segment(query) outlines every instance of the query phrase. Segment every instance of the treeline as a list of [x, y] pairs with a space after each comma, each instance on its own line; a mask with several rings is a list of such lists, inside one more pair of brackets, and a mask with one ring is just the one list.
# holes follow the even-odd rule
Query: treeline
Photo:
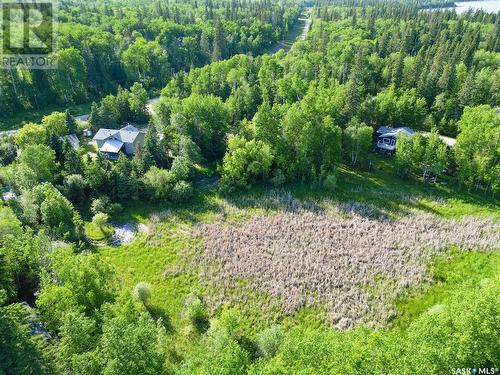
[[[440, 156], [423, 158], [417, 150], [408, 152], [404, 162], [405, 147], [401, 146], [397, 160], [401, 176], [451, 174], [468, 187], [496, 193], [498, 189], [498, 152], [494, 151], [498, 136], [498, 117], [492, 108], [500, 104], [498, 85], [500, 70], [495, 62], [499, 55], [497, 47], [491, 48], [498, 32], [498, 16], [485, 13], [459, 16], [452, 12], [426, 12], [384, 2], [372, 7], [321, 7], [314, 10], [323, 20], [316, 20], [308, 41], [297, 43], [290, 53], [255, 58], [241, 56], [175, 75], [162, 92], [155, 119], [156, 128], [167, 137], [177, 134], [188, 135], [199, 147], [206, 160], [221, 160], [228, 145], [221, 168], [223, 185], [230, 189], [246, 187], [259, 179], [280, 185], [286, 181], [312, 180], [334, 185], [336, 165], [341, 162], [367, 167], [371, 162], [372, 135], [379, 126], [408, 126], [416, 130], [434, 133], [420, 143], [430, 144], [427, 154]], [[450, 151], [440, 139], [439, 135], [459, 136], [456, 147]], [[475, 122], [475, 134], [466, 142], [466, 123]], [[481, 147], [465, 146], [476, 141]], [[473, 162], [482, 168], [473, 168], [467, 161]], [[473, 108], [465, 115], [464, 108]]]
[[272, 1], [231, 2], [220, 0], [170, 2], [149, 1], [136, 4], [132, 1], [120, 2], [89, 3], [78, 1], [62, 1], [58, 15], [58, 50], [56, 54], [59, 69], [51, 70], [12, 69], [0, 71], [0, 116], [10, 116], [20, 111], [44, 109], [48, 106], [85, 103], [115, 92], [118, 86], [129, 87], [136, 82], [141, 82], [149, 92], [162, 88], [174, 73], [223, 59], [238, 53], [260, 54], [286, 35], [302, 10], [294, 0]]

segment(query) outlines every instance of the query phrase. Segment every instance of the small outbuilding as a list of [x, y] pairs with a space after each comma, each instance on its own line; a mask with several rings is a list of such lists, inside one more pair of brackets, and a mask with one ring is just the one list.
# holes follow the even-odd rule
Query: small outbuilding
[[80, 141], [77, 135], [75, 134], [68, 134], [70, 135], [62, 136], [61, 139], [63, 141], [68, 141], [70, 144], [74, 149], [78, 149], [80, 146]]

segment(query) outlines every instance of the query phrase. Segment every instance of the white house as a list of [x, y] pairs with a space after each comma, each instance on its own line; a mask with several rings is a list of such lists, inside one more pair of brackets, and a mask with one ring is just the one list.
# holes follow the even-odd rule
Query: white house
[[119, 153], [123, 152], [128, 155], [134, 155], [138, 147], [142, 146], [144, 142], [145, 132], [131, 125], [128, 125], [118, 130], [101, 128], [92, 139], [95, 141], [100, 152], [110, 159], [115, 160], [119, 157]]

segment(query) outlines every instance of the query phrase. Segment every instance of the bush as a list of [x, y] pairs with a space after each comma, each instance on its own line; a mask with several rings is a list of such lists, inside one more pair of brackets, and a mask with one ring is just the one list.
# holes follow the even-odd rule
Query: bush
[[139, 282], [135, 287], [133, 291], [133, 296], [136, 300], [142, 302], [145, 306], [149, 300], [151, 296], [151, 286], [149, 283], [145, 282]]
[[284, 334], [283, 330], [281, 326], [276, 325], [266, 329], [258, 334], [257, 339], [257, 343], [259, 350], [259, 354], [265, 357], [273, 357], [277, 352], [284, 339]]
[[17, 155], [17, 150], [15, 146], [11, 143], [5, 142], [1, 143], [0, 144], [0, 165], [4, 166], [10, 164], [16, 159]]
[[108, 222], [109, 217], [107, 214], [100, 212], [96, 214], [95, 214], [92, 220], [92, 223], [100, 229], [102, 230], [106, 225]]
[[164, 169], [160, 169], [156, 167], [151, 167], [147, 173], [144, 176], [143, 180], [146, 187], [149, 191], [152, 198], [160, 200], [169, 198], [171, 194], [174, 185], [176, 181], [175, 175], [171, 172]]
[[257, 180], [267, 177], [272, 165], [274, 158], [271, 148], [269, 145], [261, 141], [252, 140], [248, 141], [238, 135], [229, 140], [228, 151], [224, 157], [221, 172], [222, 176], [221, 183], [222, 188], [229, 191], [234, 189], [247, 188]]
[[337, 175], [333, 173], [331, 173], [327, 175], [323, 183], [323, 185], [326, 189], [331, 190], [335, 190], [335, 189], [337, 186]]
[[175, 176], [176, 180], [183, 180], [187, 179], [190, 175], [191, 169], [191, 164], [189, 160], [185, 157], [179, 156], [174, 159], [170, 170], [172, 174]]
[[109, 197], [105, 196], [101, 196], [101, 197], [94, 199], [91, 204], [91, 211], [93, 214], [102, 213], [108, 214], [110, 216], [114, 215], [122, 210], [122, 205], [118, 203], [112, 203]]
[[[153, 167], [146, 173], [143, 179], [145, 185], [149, 192], [151, 197], [158, 200], [168, 200], [176, 202], [184, 201], [190, 198], [193, 193], [193, 186], [188, 182], [178, 177], [189, 172], [184, 169], [184, 162], [177, 164], [174, 163], [171, 170], [161, 169]], [[175, 160], [183, 159], [185, 158], [178, 158]]]
[[200, 299], [196, 296], [191, 294], [186, 298], [184, 310], [184, 315], [191, 323], [198, 332], [205, 332], [209, 327], [209, 317], [208, 312], [206, 307]]
[[172, 201], [176, 202], [180, 202], [185, 201], [192, 197], [193, 193], [193, 188], [192, 186], [189, 182], [185, 181], [178, 181], [174, 186], [171, 196]]
[[74, 204], [81, 205], [86, 202], [86, 194], [87, 184], [82, 175], [77, 174], [73, 174], [66, 177], [64, 181], [63, 189], [62, 189], [66, 197]]
[[274, 173], [273, 177], [271, 178], [271, 182], [273, 186], [278, 187], [283, 185], [286, 181], [286, 177], [281, 169], [277, 169]]

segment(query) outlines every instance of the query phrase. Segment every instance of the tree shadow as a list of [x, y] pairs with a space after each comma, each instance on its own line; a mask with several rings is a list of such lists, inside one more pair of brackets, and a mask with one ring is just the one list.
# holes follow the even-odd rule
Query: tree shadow
[[156, 306], [149, 304], [145, 304], [144, 306], [145, 308], [153, 319], [157, 321], [157, 320], [161, 319], [162, 320], [162, 324], [165, 329], [167, 333], [171, 334], [175, 333], [175, 329], [171, 321], [171, 319], [169, 315], [162, 309]]

